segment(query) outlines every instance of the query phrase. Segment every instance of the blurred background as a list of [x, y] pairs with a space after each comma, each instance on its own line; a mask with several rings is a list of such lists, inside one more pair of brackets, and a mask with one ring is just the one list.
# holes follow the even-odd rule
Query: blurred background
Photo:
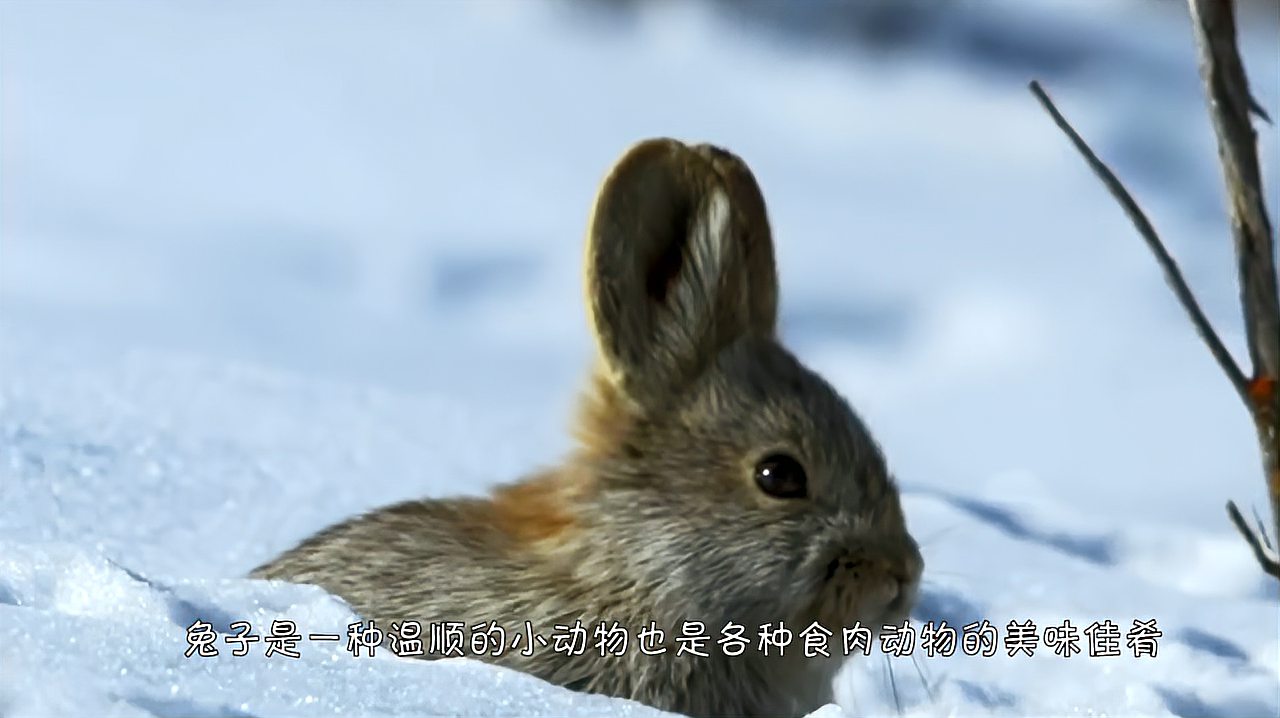
[[[1127, 220], [1025, 89], [1037, 77], [1149, 212], [1228, 343], [1244, 357], [1220, 177], [1184, 4], [1173, 0], [706, 1], [254, 3], [68, 1], [0, 4], [0, 329], [10, 345], [60, 347], [89, 368], [136, 351], [161, 352], [392, 393], [519, 409], [528, 437], [519, 463], [551, 460], [569, 444], [563, 427], [592, 351], [581, 298], [582, 235], [596, 185], [617, 155], [640, 138], [663, 135], [724, 145], [752, 165], [769, 201], [782, 276], [782, 334], [801, 357], [829, 376], [871, 424], [905, 487], [942, 495], [1043, 496], [1104, 521], [1191, 525], [1232, 538], [1221, 506], [1229, 498], [1266, 508], [1251, 426]], [[1257, 99], [1278, 117], [1277, 3], [1241, 2], [1242, 45]], [[1277, 210], [1276, 130], [1259, 125], [1270, 209]], [[413, 495], [422, 478], [408, 474], [392, 493]], [[6, 373], [35, 370], [9, 355]]]

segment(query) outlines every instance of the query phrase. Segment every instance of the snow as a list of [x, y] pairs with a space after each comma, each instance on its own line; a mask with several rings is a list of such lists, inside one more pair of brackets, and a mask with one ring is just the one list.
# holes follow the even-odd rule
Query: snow
[[[1156, 658], [1071, 656], [942, 656], [852, 661], [822, 715], [1276, 715], [1280, 710], [1280, 624], [1275, 595], [1225, 518], [1224, 501], [1267, 508], [1250, 424], [1124, 217], [1024, 89], [1033, 71], [1151, 214], [1230, 347], [1244, 357], [1215, 152], [1184, 17], [1144, 3], [992, 3], [962, 4], [926, 38], [895, 55], [849, 50], [735, 22], [703, 3], [608, 11], [529, 3], [306, 4], [6, 3], [0, 6], [0, 137], [4, 174], [0, 227], [0, 716], [548, 715], [653, 714], [637, 704], [568, 692], [522, 675], [464, 660], [425, 663], [386, 656], [351, 658], [340, 644], [303, 643], [301, 657], [183, 657], [187, 625], [287, 617], [310, 631], [342, 632], [355, 618], [341, 601], [312, 588], [246, 580], [246, 571], [326, 524], [378, 505], [416, 496], [476, 493], [552, 461], [568, 447], [568, 409], [591, 356], [579, 279], [582, 228], [596, 182], [623, 147], [652, 134], [718, 142], [748, 158], [766, 191], [778, 243], [784, 334], [798, 353], [842, 389], [876, 432], [902, 484], [908, 520], [926, 555], [926, 586], [915, 622], [1072, 624], [1156, 619], [1162, 633]], [[1266, 108], [1280, 107], [1275, 18], [1245, 15], [1243, 44], [1256, 95]], [[1259, 124], [1270, 208], [1277, 210], [1276, 129]], [[1005, 60], [982, 63], [975, 46]]]

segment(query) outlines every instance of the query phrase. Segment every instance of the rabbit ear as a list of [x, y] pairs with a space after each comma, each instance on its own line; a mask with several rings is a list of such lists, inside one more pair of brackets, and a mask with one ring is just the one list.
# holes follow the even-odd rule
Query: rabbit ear
[[773, 334], [776, 322], [777, 284], [772, 244], [764, 203], [757, 183], [745, 164], [731, 153], [706, 145], [690, 148], [672, 139], [651, 139], [632, 147], [615, 165], [599, 191], [589, 228], [586, 275], [592, 322], [611, 381], [640, 403], [655, 392], [668, 391], [696, 375], [723, 345], [747, 333]]
[[746, 272], [746, 297], [751, 325], [755, 330], [773, 336], [777, 319], [778, 285], [771, 232], [764, 199], [754, 175], [739, 157], [723, 149], [706, 143], [691, 148], [709, 161], [727, 188], [740, 225], [734, 238], [740, 245]]

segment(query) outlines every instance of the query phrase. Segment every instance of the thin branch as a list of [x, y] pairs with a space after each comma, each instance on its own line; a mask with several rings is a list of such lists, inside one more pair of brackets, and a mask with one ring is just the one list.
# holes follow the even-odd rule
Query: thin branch
[[1029, 88], [1057, 125], [1067, 136], [1086, 162], [1121, 206], [1152, 252], [1164, 273], [1165, 278], [1213, 356], [1242, 400], [1252, 409], [1247, 378], [1211, 325], [1185, 280], [1176, 262], [1165, 247], [1148, 218], [1109, 167], [1100, 159], [1060, 112], [1037, 81], [1032, 81]]
[[[1278, 293], [1272, 227], [1266, 208], [1257, 153], [1257, 139], [1250, 114], [1254, 103], [1237, 44], [1234, 0], [1188, 0], [1208, 111], [1213, 124], [1229, 207], [1247, 346], [1252, 364], [1250, 409], [1258, 437], [1276, 541], [1280, 543], [1280, 394], [1276, 382], [1280, 379], [1280, 297]], [[1246, 537], [1265, 570], [1280, 579], [1273, 553], [1270, 564], [1258, 552], [1263, 546], [1253, 534]], [[1238, 529], [1244, 524], [1233, 505], [1228, 508]]]
[[1200, 70], [1218, 145], [1218, 151], [1227, 191], [1236, 252], [1247, 343], [1255, 377], [1280, 378], [1280, 297], [1277, 293], [1272, 231], [1265, 207], [1256, 148], [1257, 140], [1250, 116], [1252, 99], [1237, 44], [1234, 3], [1229, 0], [1189, 0], [1193, 27], [1200, 58]]
[[1254, 114], [1256, 116], [1263, 120], [1269, 125], [1273, 125], [1273, 120], [1259, 102], [1251, 95], [1249, 98], [1249, 108]]
[[1257, 531], [1265, 546], [1269, 549], [1274, 549], [1269, 537], [1267, 529], [1259, 512], [1256, 506], [1251, 507]]
[[1266, 573], [1280, 580], [1280, 559], [1275, 552], [1267, 548], [1255, 533], [1248, 525], [1234, 502], [1230, 500], [1227, 504], [1227, 511], [1232, 521], [1252, 550], [1258, 563]]

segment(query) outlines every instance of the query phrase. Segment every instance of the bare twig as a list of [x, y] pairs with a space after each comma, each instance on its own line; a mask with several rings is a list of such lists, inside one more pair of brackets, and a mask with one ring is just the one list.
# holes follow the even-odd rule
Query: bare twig
[[1112, 171], [1096, 154], [1061, 113], [1037, 81], [1032, 81], [1029, 88], [1039, 101], [1121, 206], [1152, 252], [1163, 271], [1167, 282], [1190, 317], [1193, 324], [1233, 387], [1246, 403], [1250, 403], [1248, 380], [1208, 320], [1185, 280], [1177, 264], [1164, 245], [1148, 218]]
[[1258, 563], [1266, 573], [1280, 579], [1280, 557], [1260, 540], [1258, 536], [1248, 525], [1233, 500], [1227, 502], [1227, 511], [1232, 521], [1252, 550]]
[[[1274, 534], [1280, 542], [1280, 393], [1275, 385], [1280, 376], [1280, 295], [1277, 284], [1272, 226], [1266, 209], [1257, 154], [1257, 140], [1249, 112], [1256, 108], [1237, 46], [1235, 11], [1233, 0], [1188, 0], [1208, 109], [1215, 132], [1228, 201], [1247, 345], [1253, 369], [1250, 385], [1250, 408], [1261, 452], [1272, 515]], [[1265, 531], [1255, 537], [1231, 504], [1229, 513], [1267, 572], [1280, 578], [1273, 555], [1270, 565], [1259, 552], [1268, 544]]]
[[1227, 191], [1241, 284], [1240, 291], [1250, 357], [1256, 376], [1280, 377], [1280, 303], [1273, 260], [1272, 232], [1263, 197], [1256, 148], [1256, 135], [1250, 119], [1251, 96], [1237, 47], [1233, 3], [1229, 0], [1189, 0], [1200, 59], [1200, 67], [1210, 114], [1218, 143], [1219, 156]]
[[1257, 116], [1265, 121], [1268, 125], [1272, 125], [1273, 121], [1271, 117], [1261, 105], [1254, 97], [1250, 96], [1249, 101], [1249, 109]]
[[1269, 537], [1268, 532], [1263, 520], [1256, 507], [1252, 505], [1251, 509], [1258, 534], [1266, 548], [1273, 549], [1273, 546]]
[[[1217, 141], [1229, 204], [1247, 346], [1253, 370], [1247, 378], [1209, 323], [1176, 264], [1143, 212], [1122, 184], [1066, 120], [1036, 81], [1029, 85], [1033, 93], [1125, 211], [1159, 263], [1168, 282], [1208, 348], [1249, 411], [1255, 425], [1266, 479], [1276, 540], [1280, 543], [1280, 386], [1280, 295], [1277, 284], [1272, 228], [1265, 206], [1251, 111], [1271, 122], [1251, 95], [1237, 45], [1233, 0], [1187, 0], [1190, 8], [1207, 102]], [[1227, 502], [1228, 515], [1253, 552], [1263, 571], [1280, 580], [1280, 560], [1256, 511], [1257, 533], [1247, 524], [1234, 502]]]

